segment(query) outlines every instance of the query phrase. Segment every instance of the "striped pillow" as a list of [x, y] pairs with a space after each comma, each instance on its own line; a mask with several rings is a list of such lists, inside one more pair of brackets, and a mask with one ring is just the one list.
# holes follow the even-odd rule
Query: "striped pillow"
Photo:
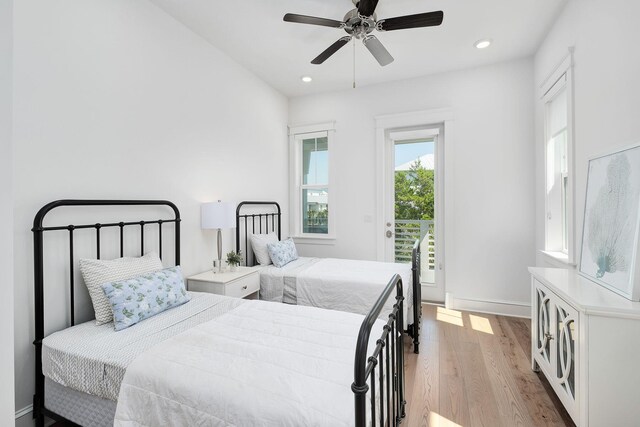
[[155, 252], [151, 252], [141, 257], [135, 258], [127, 257], [110, 260], [82, 259], [79, 262], [82, 275], [93, 305], [97, 325], [105, 324], [113, 321], [113, 313], [109, 301], [105, 295], [102, 286], [105, 283], [128, 279], [148, 273], [163, 269], [162, 263], [158, 256]]

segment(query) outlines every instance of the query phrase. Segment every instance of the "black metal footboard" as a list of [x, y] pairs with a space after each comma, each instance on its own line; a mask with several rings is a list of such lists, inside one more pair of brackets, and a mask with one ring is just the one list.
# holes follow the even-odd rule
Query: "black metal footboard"
[[413, 324], [408, 326], [408, 333], [413, 339], [414, 349], [414, 353], [419, 354], [419, 339], [421, 320], [421, 300], [422, 302], [421, 293], [421, 240], [416, 238], [412, 251], [412, 268], [413, 296]]
[[[355, 355], [354, 374], [354, 381], [351, 387], [355, 398], [355, 427], [378, 426], [399, 426], [405, 416], [405, 399], [403, 329], [403, 304], [404, 298], [401, 277], [396, 274], [387, 285], [385, 289], [363, 321], [359, 333]], [[372, 329], [381, 311], [392, 294], [395, 288], [396, 302], [381, 335], [371, 356], [368, 357], [368, 345]], [[370, 405], [367, 409], [367, 394], [370, 399]]]

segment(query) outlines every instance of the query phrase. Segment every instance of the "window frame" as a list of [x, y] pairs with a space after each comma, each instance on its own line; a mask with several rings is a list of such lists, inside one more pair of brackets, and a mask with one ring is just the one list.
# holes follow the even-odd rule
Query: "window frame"
[[[332, 182], [334, 174], [332, 158], [332, 149], [334, 142], [335, 126], [333, 122], [302, 126], [289, 126], [290, 185], [290, 234], [294, 240], [306, 243], [327, 244], [332, 244], [336, 237], [335, 232], [336, 198], [332, 191]], [[326, 136], [327, 140], [328, 164], [328, 182], [324, 184], [303, 184], [302, 141], [306, 139], [317, 138]], [[315, 189], [327, 189], [328, 196], [327, 203], [329, 207], [327, 220], [328, 230], [327, 234], [313, 233], [303, 233], [303, 219], [302, 192], [306, 189]]]
[[[569, 54], [546, 80], [541, 87], [541, 100], [543, 105], [544, 137], [543, 145], [544, 153], [544, 184], [545, 218], [544, 253], [559, 261], [569, 265], [575, 265], [576, 260], [575, 225], [575, 200], [574, 145], [574, 119], [573, 62], [572, 49]], [[566, 135], [566, 171], [560, 171], [559, 180], [560, 190], [559, 219], [554, 219], [551, 206], [553, 201], [548, 192], [548, 183], [550, 167], [554, 167], [555, 176], [555, 167], [549, 164], [549, 141], [557, 135], [551, 135], [550, 126], [550, 108], [551, 104], [563, 90], [566, 91], [566, 106], [567, 112]], [[552, 221], [556, 221], [556, 224], [560, 224], [560, 234], [553, 230]]]

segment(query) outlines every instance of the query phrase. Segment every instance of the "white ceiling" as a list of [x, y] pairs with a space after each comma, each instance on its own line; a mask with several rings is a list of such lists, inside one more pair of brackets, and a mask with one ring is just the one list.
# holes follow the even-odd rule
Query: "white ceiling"
[[[344, 30], [283, 22], [282, 17], [288, 12], [341, 20], [346, 12], [354, 7], [350, 0], [150, 0], [287, 96], [295, 96], [351, 88], [353, 76], [353, 46], [348, 44], [322, 65], [313, 65], [309, 62], [330, 45], [345, 34]], [[362, 86], [483, 65], [528, 56], [534, 52], [567, 0], [380, 0], [377, 10], [378, 19], [443, 9], [445, 15], [443, 25], [439, 27], [404, 30], [375, 34], [395, 58], [395, 62], [382, 68], [360, 42], [356, 41], [356, 77], [358, 86]], [[494, 42], [490, 48], [483, 50], [474, 49], [474, 41], [490, 37]], [[313, 76], [313, 83], [303, 84], [299, 78], [304, 75]]]

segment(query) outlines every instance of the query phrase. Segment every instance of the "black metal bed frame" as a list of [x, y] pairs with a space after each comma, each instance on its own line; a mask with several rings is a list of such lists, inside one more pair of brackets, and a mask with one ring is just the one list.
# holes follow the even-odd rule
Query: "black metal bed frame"
[[[249, 250], [248, 239], [249, 222], [251, 222], [251, 227], [252, 233], [262, 234], [264, 229], [268, 233], [270, 227], [272, 232], [277, 232], [279, 240], [281, 238], [281, 219], [282, 213], [280, 205], [274, 201], [244, 201], [238, 204], [236, 211], [236, 251], [241, 250], [241, 230], [244, 230], [244, 256], [246, 265], [251, 266], [255, 264], [255, 255]], [[420, 267], [421, 257], [420, 241], [418, 238], [412, 248], [412, 292], [413, 313], [414, 323], [408, 326], [407, 333], [413, 339], [414, 349], [414, 353], [419, 354], [419, 341], [421, 318], [422, 314], [421, 307], [421, 290], [420, 277], [421, 271]], [[265, 212], [254, 212], [243, 214], [241, 209], [246, 206], [264, 206], [269, 211]], [[277, 231], [275, 226], [277, 218]]]
[[[159, 232], [159, 255], [162, 259], [162, 225], [168, 223], [175, 223], [175, 265], [180, 265], [180, 213], [176, 205], [171, 202], [162, 200], [59, 200], [50, 203], [41, 208], [35, 216], [32, 230], [34, 238], [34, 301], [35, 323], [35, 338], [34, 343], [36, 356], [35, 365], [35, 391], [33, 407], [33, 416], [38, 427], [44, 427], [45, 416], [72, 426], [76, 424], [49, 410], [45, 406], [45, 391], [44, 376], [42, 372], [42, 341], [45, 337], [44, 298], [44, 232], [53, 231], [69, 231], [69, 254], [70, 326], [75, 326], [74, 239], [74, 231], [82, 229], [96, 229], [96, 257], [100, 259], [101, 248], [100, 237], [101, 229], [119, 227], [120, 231], [120, 256], [124, 256], [124, 228], [128, 226], [135, 226], [140, 227], [141, 244], [140, 255], [144, 255], [144, 229], [146, 225], [157, 224]], [[43, 225], [44, 219], [49, 212], [58, 207], [85, 207], [88, 206], [169, 206], [173, 211], [174, 215], [173, 219], [163, 219], [148, 221], [102, 223], [76, 225], [48, 226]]]
[[[271, 222], [271, 232], [276, 232], [280, 241], [281, 237], [281, 207], [277, 202], [265, 201], [243, 201], [238, 204], [236, 211], [236, 251], [241, 251], [241, 229], [244, 228], [244, 250], [245, 265], [255, 265], [255, 256], [252, 251], [249, 251], [248, 238], [249, 234], [248, 232], [249, 218], [252, 225], [251, 232], [256, 235], [256, 218], [258, 223], [258, 234], [263, 234], [263, 225], [265, 230], [268, 234], [269, 230], [269, 222]], [[269, 212], [241, 214], [241, 211], [244, 206], [269, 206], [276, 209], [276, 212]], [[276, 219], [277, 221], [277, 231], [276, 230]], [[250, 263], [250, 258], [253, 261]]]
[[[396, 274], [390, 281], [362, 323], [358, 337], [354, 365], [354, 381], [351, 386], [355, 400], [355, 427], [397, 426], [401, 424], [405, 416], [405, 410], [406, 402], [405, 397], [403, 323], [403, 287], [401, 277]], [[396, 289], [396, 302], [380, 337], [376, 342], [376, 347], [368, 358], [368, 345], [372, 329], [387, 301]], [[370, 408], [367, 412], [367, 395], [370, 391]], [[376, 383], [376, 367], [378, 371], [378, 378]]]
[[[124, 228], [128, 226], [140, 226], [141, 240], [140, 254], [144, 255], [144, 229], [146, 225], [157, 224], [159, 228], [159, 252], [162, 257], [162, 224], [175, 223], [175, 265], [180, 265], [180, 212], [173, 202], [158, 200], [59, 200], [50, 203], [41, 208], [35, 216], [33, 225], [34, 241], [35, 337], [34, 343], [36, 356], [35, 365], [36, 388], [34, 398], [33, 414], [37, 427], [44, 427], [45, 416], [72, 426], [78, 425], [45, 407], [45, 387], [42, 369], [42, 342], [45, 336], [44, 321], [44, 233], [50, 231], [68, 231], [69, 235], [70, 301], [70, 326], [75, 325], [74, 240], [74, 231], [82, 229], [96, 229], [96, 255], [99, 260], [101, 251], [100, 238], [101, 229], [120, 227], [120, 255], [124, 257]], [[362, 323], [357, 340], [354, 363], [354, 380], [351, 387], [354, 394], [356, 427], [400, 425], [405, 416], [404, 346], [403, 341], [403, 287], [400, 275], [394, 275]], [[169, 206], [174, 212], [174, 219], [51, 226], [43, 226], [47, 213], [58, 207], [82, 207], [86, 206]], [[382, 310], [395, 290], [396, 301], [375, 347], [369, 356], [368, 345], [372, 330]], [[278, 235], [280, 231], [280, 206], [272, 219], [272, 231], [278, 219]], [[244, 202], [244, 204], [269, 204], [269, 202]], [[370, 407], [367, 411], [367, 397], [370, 393]]]

